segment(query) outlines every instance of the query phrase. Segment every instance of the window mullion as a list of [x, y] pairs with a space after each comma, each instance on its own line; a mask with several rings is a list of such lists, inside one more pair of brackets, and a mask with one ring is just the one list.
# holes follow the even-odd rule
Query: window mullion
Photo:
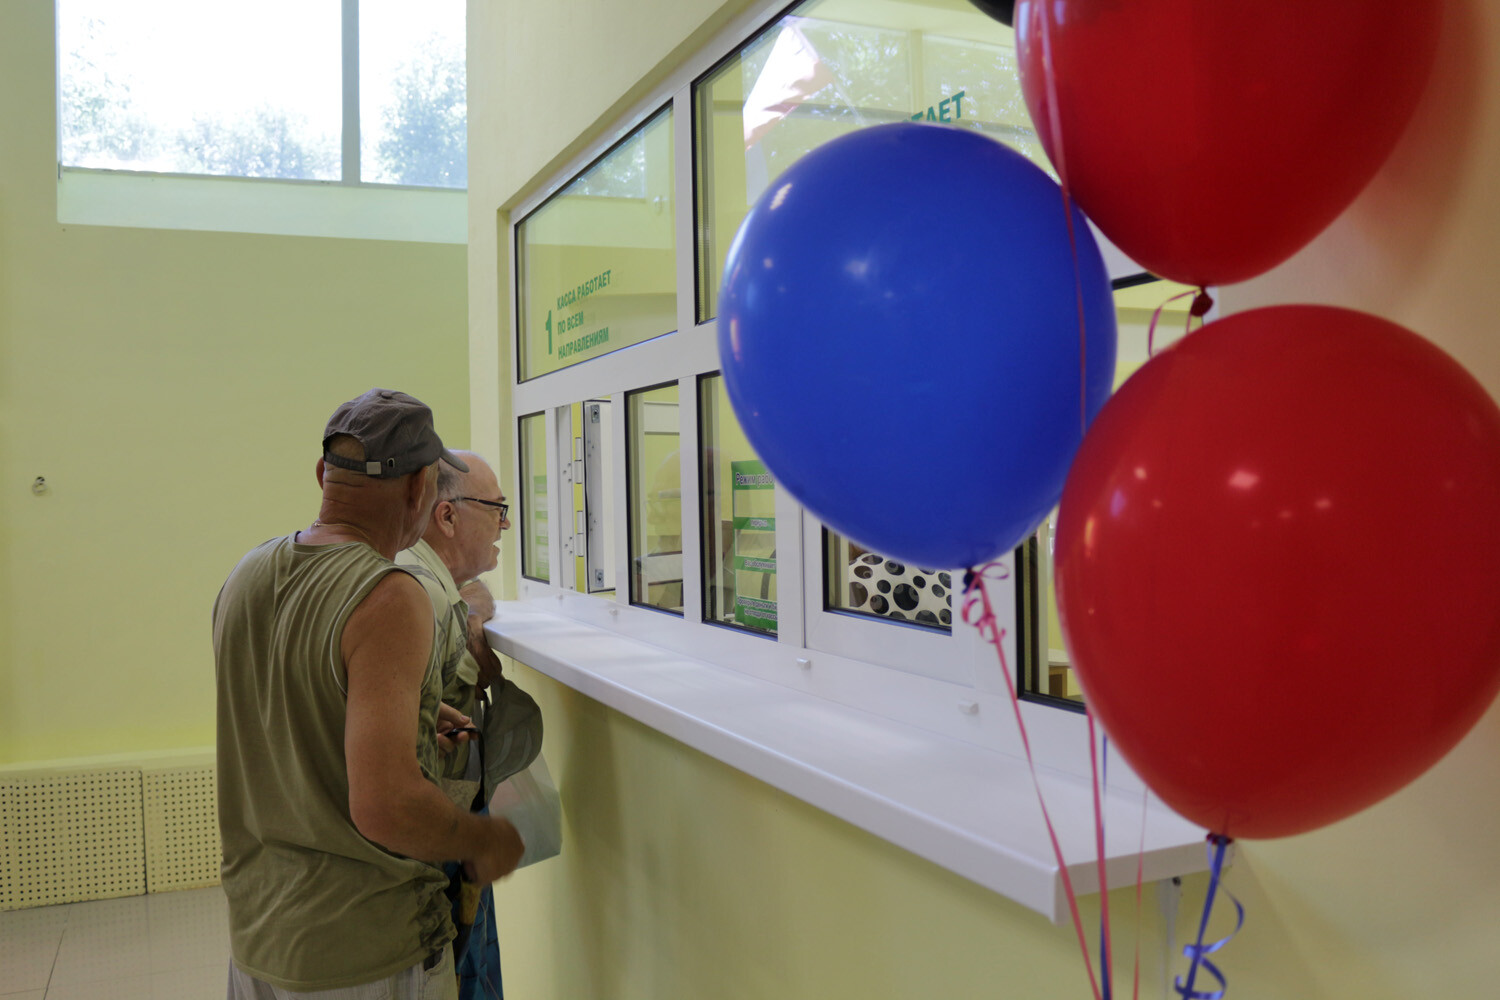
[[675, 192], [687, 192], [689, 197], [674, 196], [676, 252], [677, 331], [689, 331], [695, 328], [697, 315], [696, 294], [696, 191], [693, 167], [693, 147], [695, 139], [695, 123], [693, 115], [691, 85], [685, 85], [674, 94], [672, 115], [674, 124], [673, 179]]
[[628, 450], [629, 424], [627, 395], [623, 390], [610, 394], [612, 409], [616, 416], [612, 423], [610, 444], [616, 456], [612, 481], [605, 486], [613, 495], [614, 541], [613, 552], [608, 554], [615, 564], [615, 584], [614, 601], [629, 606], [632, 575], [630, 544], [631, 534], [630, 459]]
[[815, 590], [807, 585], [807, 581], [818, 577], [809, 577], [806, 549], [808, 536], [803, 529], [803, 509], [789, 491], [778, 486], [776, 493], [776, 560], [778, 576], [777, 641], [804, 649], [808, 645], [806, 632], [808, 616], [822, 610], [821, 585]]
[[[701, 401], [697, 376], [689, 376], [679, 380], [679, 456], [681, 507], [681, 545], [683, 569], [682, 597], [684, 618], [691, 623], [703, 621], [702, 564], [703, 560], [702, 543], [703, 521], [700, 464], [703, 446], [700, 440]], [[691, 293], [683, 295], [683, 285], [679, 283], [679, 315], [685, 301], [687, 310], [692, 311]], [[691, 253], [679, 256], [691, 258]]]

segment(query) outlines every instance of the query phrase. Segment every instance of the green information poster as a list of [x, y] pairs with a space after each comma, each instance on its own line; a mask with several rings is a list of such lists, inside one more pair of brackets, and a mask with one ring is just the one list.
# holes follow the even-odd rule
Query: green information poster
[[757, 460], [731, 462], [732, 511], [734, 534], [733, 564], [735, 586], [734, 619], [738, 624], [775, 633], [777, 626], [777, 606], [775, 596], [776, 559], [775, 540], [775, 485], [763, 463]]
[[549, 529], [547, 498], [547, 476], [538, 474], [534, 477], [533, 490], [533, 527], [535, 551], [541, 563], [545, 566], [548, 556]]

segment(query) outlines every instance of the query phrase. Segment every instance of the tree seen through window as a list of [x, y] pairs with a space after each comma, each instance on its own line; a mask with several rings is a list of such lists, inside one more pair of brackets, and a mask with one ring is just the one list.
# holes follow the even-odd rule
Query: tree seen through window
[[[338, 4], [309, 5], [296, 0], [268, 0], [251, 8], [173, 0], [152, 0], [127, 6], [102, 0], [59, 0], [59, 146], [63, 166], [171, 173], [329, 181], [346, 179], [341, 156], [344, 100], [341, 65], [342, 30]], [[467, 184], [465, 75], [462, 2], [443, 0], [419, 9], [379, 0], [361, 2], [361, 182], [461, 188]]]

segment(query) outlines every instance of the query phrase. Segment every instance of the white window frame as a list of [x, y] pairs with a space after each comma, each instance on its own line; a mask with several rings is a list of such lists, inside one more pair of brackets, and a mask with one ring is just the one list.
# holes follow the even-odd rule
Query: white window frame
[[[743, 745], [759, 738], [650, 690], [651, 678], [629, 682], [611, 673], [615, 652], [625, 664], [663, 656], [695, 678], [689, 688], [712, 682], [797, 702], [807, 714], [832, 710], [846, 725], [888, 727], [894, 739], [933, 740], [962, 757], [965, 746], [1001, 762], [1025, 758], [1008, 690], [1017, 673], [1014, 581], [992, 589], [991, 601], [1008, 635], [1005, 677], [993, 648], [962, 622], [961, 570], [953, 598], [951, 633], [823, 610], [822, 525], [783, 489], [776, 491], [777, 551], [790, 554], [778, 559], [778, 630], [775, 638], [703, 620], [699, 476], [699, 377], [720, 371], [715, 320], [697, 323], [694, 85], [711, 69], [790, 8], [780, 1], [746, 13], [637, 103], [607, 132], [516, 205], [510, 216], [511, 308], [502, 336], [511, 337], [511, 414], [547, 413], [549, 435], [576, 402], [607, 397], [623, 415], [625, 393], [677, 379], [682, 483], [684, 615], [629, 604], [625, 419], [615, 419], [615, 594], [609, 599], [567, 587], [559, 545], [553, 545], [553, 584], [516, 576], [517, 600], [489, 628], [497, 648], [683, 740], [1060, 920], [1065, 912], [1045, 836], [1039, 827], [1013, 832], [1025, 846], [1006, 844], [972, 866], [955, 858], [966, 853], [938, 808], [925, 817], [933, 829], [907, 837], [904, 824], [926, 807], [873, 792], [885, 804], [870, 814], [868, 803], [844, 807], [839, 788], [850, 780], [832, 776], [828, 787], [805, 778], [817, 755], [775, 745], [747, 756]], [[677, 259], [677, 330], [522, 382], [519, 373], [521, 223], [598, 159], [671, 103], [672, 108]], [[1019, 706], [1037, 763], [1070, 814], [1081, 808], [1080, 783], [1090, 775], [1090, 747], [1082, 714], [1024, 700]], [[1201, 832], [1154, 804], [1148, 879], [1202, 870]], [[1144, 787], [1124, 762], [1110, 752], [1107, 799], [1134, 796], [1139, 817]], [[1078, 836], [1063, 834], [1074, 881], [1090, 892], [1089, 853], [1080, 853]], [[1112, 853], [1111, 886], [1129, 884], [1134, 878], [1134, 842]], [[1102, 242], [1111, 273], [1141, 270]], [[1052, 869], [1045, 886], [1022, 887], [1021, 869]], [[566, 486], [560, 476], [549, 498], [559, 519]], [[937, 669], [913, 669], [920, 660], [939, 662]], [[510, 474], [519, 477], [519, 451]]]

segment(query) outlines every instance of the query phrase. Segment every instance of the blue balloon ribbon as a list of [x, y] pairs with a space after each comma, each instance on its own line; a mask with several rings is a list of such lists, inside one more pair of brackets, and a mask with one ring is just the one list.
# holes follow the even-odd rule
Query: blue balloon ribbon
[[[1231, 838], [1211, 833], [1208, 838], [1208, 854], [1210, 869], [1210, 878], [1196, 944], [1183, 946], [1183, 954], [1192, 960], [1185, 982], [1181, 976], [1175, 978], [1174, 989], [1184, 1000], [1222, 1000], [1227, 990], [1227, 980], [1217, 966], [1206, 958], [1224, 947], [1242, 928], [1244, 921], [1244, 906], [1226, 889], [1224, 893], [1236, 908], [1237, 918], [1235, 929], [1223, 938], [1211, 944], [1204, 944], [1209, 919], [1217, 892], [1220, 888], [1224, 857]], [[1217, 980], [1219, 988], [1215, 990], [1194, 990], [1194, 984], [1200, 967]]]

